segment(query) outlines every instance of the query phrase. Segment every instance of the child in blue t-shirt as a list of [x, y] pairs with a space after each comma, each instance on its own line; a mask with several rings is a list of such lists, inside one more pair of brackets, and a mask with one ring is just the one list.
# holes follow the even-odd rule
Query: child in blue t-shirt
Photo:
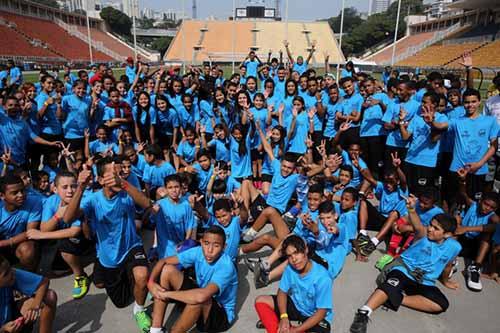
[[[183, 312], [172, 326], [172, 331], [186, 332], [196, 324], [198, 330], [204, 332], [218, 332], [227, 331], [235, 321], [236, 317], [235, 309], [238, 289], [238, 275], [234, 264], [229, 255], [224, 252], [226, 244], [226, 234], [220, 226], [214, 225], [205, 231], [201, 240], [201, 246], [197, 246], [173, 256], [162, 259], [156, 264], [151, 273], [151, 277], [147, 285], [154, 298], [153, 322], [150, 333], [161, 333], [166, 309], [170, 300], [190, 305], [183, 308]], [[195, 273], [195, 279], [188, 277], [187, 273], [180, 270], [175, 266], [179, 264], [184, 268], [194, 267]], [[202, 316], [205, 311], [209, 316]]]
[[[277, 295], [266, 295], [258, 296], [255, 301], [255, 307], [262, 325], [269, 332], [277, 332], [279, 328], [285, 331], [292, 328], [299, 332], [311, 331], [325, 333], [331, 331], [331, 323], [333, 318], [332, 281], [328, 272], [323, 266], [308, 258], [308, 248], [305, 241], [297, 235], [292, 235], [283, 240], [282, 251], [288, 259], [288, 265], [282, 276]], [[291, 321], [299, 321], [300, 325], [295, 327], [291, 325]]]
[[[476, 201], [469, 197], [466, 190], [468, 169], [462, 168], [457, 171], [459, 178], [459, 193], [466, 207], [465, 213], [457, 218], [460, 226], [466, 228], [483, 226], [490, 224], [500, 223], [500, 218], [496, 213], [500, 200], [499, 195], [494, 192], [487, 192], [483, 193], [480, 200]], [[473, 260], [466, 269], [467, 283], [467, 287], [474, 291], [482, 291], [482, 284], [480, 280], [482, 265], [486, 257], [491, 239], [491, 232], [466, 231], [458, 239], [462, 247], [461, 255], [468, 260]]]
[[29, 230], [38, 228], [41, 219], [42, 209], [42, 203], [34, 196], [24, 196], [25, 186], [22, 179], [14, 174], [8, 173], [0, 183], [0, 252], [13, 263], [19, 261], [22, 267], [34, 271], [36, 264], [36, 251], [35, 242], [27, 239], [26, 232]]
[[142, 179], [147, 193], [149, 193], [150, 197], [154, 198], [156, 196], [154, 194], [157, 188], [162, 187], [164, 184], [165, 177], [170, 175], [175, 174], [175, 170], [171, 163], [164, 160], [163, 159], [161, 148], [158, 145], [154, 144], [147, 146], [144, 152], [144, 158], [147, 165], [145, 166], [143, 175]]
[[[94, 266], [93, 276], [96, 287], [105, 289], [112, 302], [119, 308], [127, 307], [134, 299], [133, 313], [140, 331], [148, 331], [151, 325], [151, 320], [144, 307], [147, 295], [148, 263], [143, 247], [143, 243], [136, 230], [135, 217], [135, 204], [144, 209], [151, 208], [150, 199], [128, 182], [119, 177], [121, 171], [112, 158], [107, 157], [97, 163], [97, 179], [102, 188], [101, 190], [88, 194], [82, 202], [82, 196], [92, 177], [91, 171], [85, 166], [78, 176], [78, 185], [74, 194], [64, 213], [63, 219], [69, 223], [83, 215], [87, 218], [90, 229], [95, 233], [97, 241], [96, 247], [98, 260]], [[135, 285], [133, 294], [130, 288], [131, 284]]]
[[[394, 169], [388, 170], [384, 175], [384, 182], [376, 181], [365, 169], [361, 171], [366, 181], [374, 187], [374, 193], [379, 201], [379, 206], [377, 210], [368, 200], [362, 200], [359, 207], [360, 213], [360, 218], [359, 225], [360, 231], [357, 238], [354, 242], [355, 250], [357, 253], [357, 260], [366, 261], [366, 259], [376, 248], [380, 241], [384, 239], [391, 230], [393, 223], [407, 214], [405, 199], [408, 195], [408, 191], [406, 183], [406, 177], [400, 167], [401, 161], [396, 152], [392, 156]], [[379, 231], [371, 240], [367, 233], [366, 229]], [[353, 166], [358, 165], [357, 161], [353, 159]]]
[[105, 125], [99, 125], [96, 130], [96, 140], [90, 142], [90, 133], [87, 128], [85, 131], [85, 155], [87, 159], [91, 156], [100, 153], [107, 154], [111, 153], [114, 154], [118, 154], [119, 148], [117, 144], [109, 139], [109, 128]]
[[217, 124], [213, 127], [214, 131], [214, 135], [212, 139], [207, 142], [206, 131], [206, 127], [201, 125], [200, 130], [201, 142], [204, 149], [210, 149], [211, 151], [215, 150], [215, 161], [220, 161], [229, 162], [230, 158], [229, 142], [228, 137], [227, 128], [222, 124]]
[[446, 311], [449, 306], [446, 296], [434, 285], [439, 277], [442, 283], [448, 288], [455, 289], [459, 286], [455, 281], [449, 279], [452, 268], [452, 263], [459, 253], [461, 248], [460, 244], [452, 237], [458, 224], [453, 217], [442, 214], [436, 215], [432, 220], [429, 228], [425, 228], [421, 223], [415, 208], [417, 199], [413, 196], [408, 199], [409, 220], [415, 230], [415, 242], [402, 255], [398, 264], [386, 269], [383, 276], [377, 279], [378, 287], [363, 306], [358, 309], [349, 332], [366, 332], [370, 314], [383, 304], [396, 312], [401, 304], [419, 311], [438, 314]]
[[178, 164], [176, 167], [178, 171], [182, 167], [186, 167], [190, 165], [195, 159], [198, 152], [200, 148], [200, 142], [196, 135], [194, 128], [188, 126], [184, 131], [184, 138], [177, 147], [176, 154], [178, 157]]
[[[272, 129], [270, 133], [268, 133], [267, 138], [273, 150], [274, 155], [279, 161], [284, 154], [286, 145], [286, 132], [285, 128], [280, 125], [275, 125]], [[272, 171], [271, 162], [267, 154], [263, 157], [262, 170], [262, 195], [268, 195], [269, 191], [272, 180]]]
[[[5, 332], [19, 332], [38, 322], [40, 332], [53, 332], [53, 322], [56, 314], [57, 302], [57, 295], [53, 290], [49, 289], [49, 280], [33, 273], [19, 269], [14, 269], [4, 257], [0, 256], [0, 276], [2, 276], [0, 284], [0, 331]], [[26, 297], [21, 298], [21, 302], [15, 302], [15, 297], [19, 299], [19, 294]], [[16, 314], [21, 315], [16, 318]]]

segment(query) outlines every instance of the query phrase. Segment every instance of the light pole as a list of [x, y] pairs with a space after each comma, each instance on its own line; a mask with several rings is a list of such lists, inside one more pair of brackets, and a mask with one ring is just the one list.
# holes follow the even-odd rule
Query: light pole
[[398, 32], [399, 23], [401, 7], [401, 0], [399, 0], [398, 3], [397, 17], [395, 26], [394, 39], [392, 50], [391, 65], [391, 67], [394, 66], [395, 60], [396, 45]]
[[[340, 31], [339, 46], [339, 50], [340, 54], [338, 55], [342, 54], [342, 42], [343, 30], [344, 14], [345, 4], [345, 0], [342, 0], [342, 7], [341, 16]], [[337, 63], [336, 77], [337, 83], [339, 79], [340, 67], [340, 63], [341, 59], [339, 59]]]
[[134, 57], [136, 63], [138, 59], [137, 45], [136, 26], [136, 14], [138, 10], [138, 0], [133, 0], [133, 10], [132, 14], [133, 18], [133, 32], [134, 52]]
[[236, 0], [233, 0], [233, 10], [232, 15], [233, 19], [232, 46], [232, 72], [234, 75], [235, 69], [235, 54], [236, 34]]
[[86, 10], [85, 9], [86, 16], [87, 30], [87, 34], [89, 50], [90, 63], [92, 64], [93, 62], [93, 53], [91, 41], [90, 19], [88, 12], [89, 8], [88, 4], [88, 0], [85, 0], [85, 4]]

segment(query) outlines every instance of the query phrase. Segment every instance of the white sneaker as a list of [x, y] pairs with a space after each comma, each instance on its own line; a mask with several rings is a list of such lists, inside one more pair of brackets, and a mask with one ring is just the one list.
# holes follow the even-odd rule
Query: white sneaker
[[473, 291], [477, 291], [478, 292], [482, 290], [482, 284], [480, 280], [481, 270], [481, 268], [474, 264], [472, 264], [468, 266], [467, 273], [467, 287]]
[[242, 237], [243, 241], [248, 243], [253, 241], [256, 237], [256, 233], [254, 232], [252, 228], [249, 228], [242, 233]]

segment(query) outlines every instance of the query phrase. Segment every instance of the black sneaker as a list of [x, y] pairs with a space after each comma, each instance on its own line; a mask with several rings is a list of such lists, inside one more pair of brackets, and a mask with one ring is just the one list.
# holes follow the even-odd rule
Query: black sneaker
[[478, 292], [482, 290], [482, 284], [480, 280], [481, 271], [480, 267], [475, 264], [472, 264], [468, 266], [467, 271], [467, 286], [470, 290]]
[[269, 283], [269, 273], [265, 270], [262, 268], [260, 264], [258, 264], [254, 266], [254, 280], [255, 288], [258, 289], [265, 287], [270, 284]]
[[356, 249], [360, 249], [370, 242], [370, 237], [367, 236], [363, 234], [359, 233], [356, 239], [351, 240], [352, 245], [353, 247], [353, 249], [356, 253]]
[[288, 212], [284, 214], [283, 213], [282, 218], [283, 220], [287, 226], [290, 232], [292, 232], [294, 229], [297, 222], [297, 218], [293, 216], [290, 212]]
[[350, 328], [350, 332], [353, 333], [366, 333], [367, 331], [367, 326], [369, 319], [368, 315], [368, 311], [364, 310], [358, 309]]
[[360, 247], [360, 254], [365, 257], [369, 257], [369, 255], [375, 251], [376, 247], [376, 246], [370, 239], [365, 245]]

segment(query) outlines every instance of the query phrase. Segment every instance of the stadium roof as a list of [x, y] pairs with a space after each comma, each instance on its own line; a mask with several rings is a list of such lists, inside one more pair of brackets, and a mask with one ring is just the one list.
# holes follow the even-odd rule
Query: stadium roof
[[454, 2], [449, 5], [450, 8], [473, 9], [491, 9], [500, 7], [500, 0], [459, 0]]

